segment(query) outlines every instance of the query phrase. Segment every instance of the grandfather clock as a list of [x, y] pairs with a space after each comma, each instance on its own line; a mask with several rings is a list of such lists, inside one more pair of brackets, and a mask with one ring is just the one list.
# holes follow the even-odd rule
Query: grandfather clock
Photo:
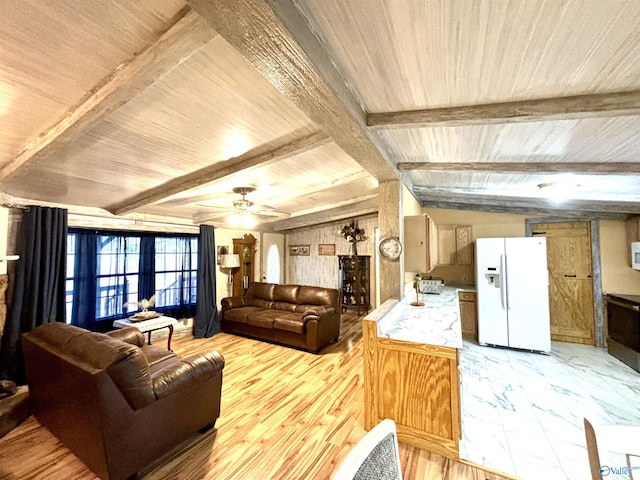
[[244, 295], [250, 284], [254, 282], [254, 272], [255, 250], [256, 238], [251, 234], [246, 234], [241, 238], [237, 239], [233, 239], [233, 253], [239, 255], [240, 261], [240, 267], [233, 270], [233, 296], [240, 296]]

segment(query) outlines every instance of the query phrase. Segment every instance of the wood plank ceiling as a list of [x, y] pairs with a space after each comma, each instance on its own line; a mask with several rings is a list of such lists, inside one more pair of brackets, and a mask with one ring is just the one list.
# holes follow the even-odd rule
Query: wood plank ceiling
[[[396, 3], [383, 0], [188, 0], [94, 2], [31, 0], [6, 3], [0, 28], [0, 189], [4, 203], [66, 204], [73, 211], [147, 219], [165, 219], [188, 224], [211, 223], [222, 227], [233, 208], [235, 186], [257, 187], [247, 198], [262, 208], [254, 213], [262, 230], [281, 231], [377, 211], [378, 182], [400, 177], [424, 206], [549, 215], [618, 218], [640, 211], [640, 2], [631, 1], [408, 0]], [[564, 181], [578, 185], [565, 202], [552, 201], [538, 185]]]

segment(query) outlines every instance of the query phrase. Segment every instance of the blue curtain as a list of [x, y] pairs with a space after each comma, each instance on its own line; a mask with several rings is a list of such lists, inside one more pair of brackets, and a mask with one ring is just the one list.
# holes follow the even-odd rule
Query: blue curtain
[[208, 338], [221, 331], [219, 315], [217, 310], [216, 287], [216, 253], [214, 227], [207, 225], [200, 225], [200, 230], [198, 256], [197, 310], [194, 325], [194, 338]]
[[141, 236], [140, 241], [139, 277], [138, 292], [139, 299], [150, 299], [155, 293], [155, 242], [156, 240], [154, 236]]
[[25, 383], [24, 363], [20, 338], [21, 334], [28, 332], [40, 325], [53, 322], [65, 322], [66, 245], [67, 229], [67, 210], [47, 207], [30, 206], [23, 216], [17, 244], [20, 257], [16, 265], [13, 298], [5, 325], [0, 350], [0, 378], [13, 380], [17, 383]]
[[75, 238], [75, 250], [73, 298], [71, 319], [73, 319], [73, 324], [86, 329], [96, 331], [96, 285], [97, 263], [97, 233], [94, 231], [76, 231]]

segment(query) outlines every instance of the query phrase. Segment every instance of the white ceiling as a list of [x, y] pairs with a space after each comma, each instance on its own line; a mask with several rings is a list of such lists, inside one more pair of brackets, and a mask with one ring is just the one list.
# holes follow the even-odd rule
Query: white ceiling
[[[224, 225], [238, 195], [231, 191], [240, 185], [258, 187], [246, 197], [263, 208], [258, 229], [281, 231], [377, 211], [377, 182], [400, 177], [424, 206], [547, 215], [620, 218], [640, 210], [640, 1], [403, 0], [264, 0], [116, 1], [106, 2], [29, 0], [4, 4], [0, 33], [0, 187], [5, 203], [51, 203], [131, 218], [168, 218], [183, 223]], [[566, 180], [578, 185], [563, 202], [548, 200], [538, 184]]]

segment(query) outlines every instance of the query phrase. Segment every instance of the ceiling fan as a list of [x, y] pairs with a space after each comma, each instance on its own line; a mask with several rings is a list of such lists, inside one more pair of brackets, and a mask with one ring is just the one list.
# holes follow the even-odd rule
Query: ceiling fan
[[241, 212], [248, 212], [259, 215], [279, 217], [289, 217], [290, 214], [283, 212], [276, 211], [274, 207], [267, 205], [256, 205], [252, 202], [246, 199], [246, 195], [256, 190], [256, 187], [236, 187], [232, 189], [233, 192], [241, 195], [241, 199], [233, 201], [234, 209]]
[[[273, 207], [268, 205], [256, 205], [245, 197], [255, 191], [257, 187], [249, 186], [242, 186], [232, 188], [233, 193], [238, 194], [242, 197], [233, 201], [233, 209], [231, 213], [227, 218], [227, 222], [235, 226], [253, 227], [256, 224], [254, 216], [261, 216], [287, 218], [291, 214], [278, 211]], [[199, 204], [203, 207], [215, 210], [219, 208], [211, 205], [207, 205]]]

